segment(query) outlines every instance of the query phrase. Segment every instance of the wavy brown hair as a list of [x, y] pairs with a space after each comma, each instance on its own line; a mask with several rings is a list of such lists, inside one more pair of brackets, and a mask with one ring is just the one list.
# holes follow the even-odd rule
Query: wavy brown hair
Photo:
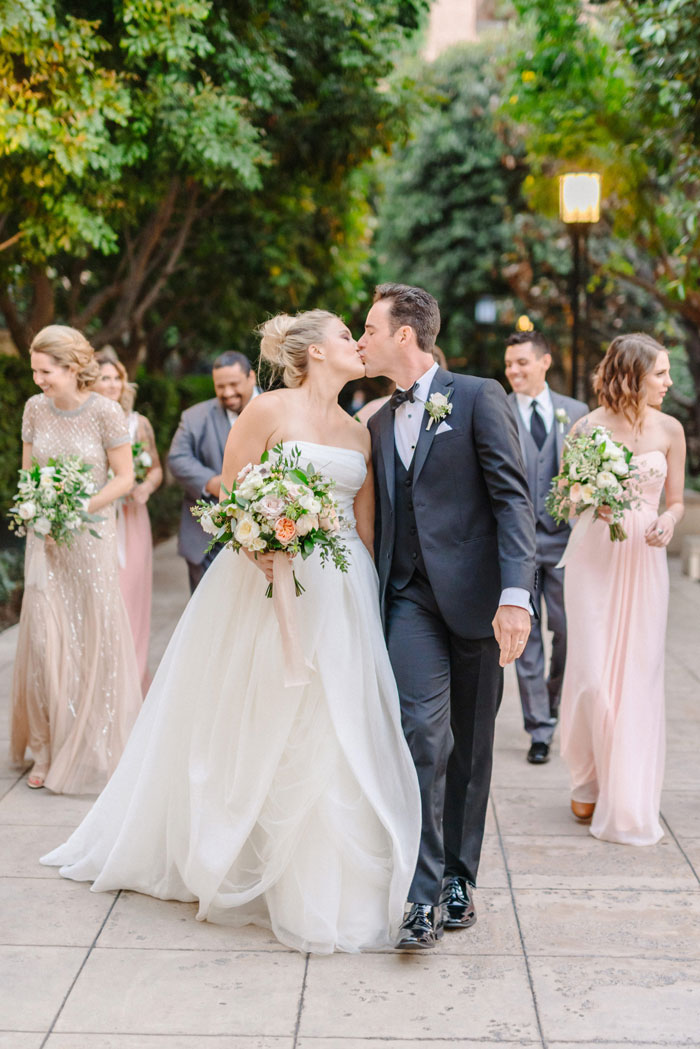
[[122, 385], [121, 395], [118, 402], [123, 410], [127, 415], [133, 410], [137, 389], [136, 384], [129, 382], [127, 370], [111, 347], [104, 347], [96, 353], [95, 359], [99, 365], [101, 371], [103, 365], [110, 364], [115, 368], [120, 378]]
[[621, 413], [635, 429], [640, 423], [645, 404], [645, 378], [654, 366], [659, 352], [665, 352], [664, 347], [651, 337], [643, 333], [632, 333], [618, 336], [611, 343], [593, 376], [593, 387], [600, 405], [612, 411]]

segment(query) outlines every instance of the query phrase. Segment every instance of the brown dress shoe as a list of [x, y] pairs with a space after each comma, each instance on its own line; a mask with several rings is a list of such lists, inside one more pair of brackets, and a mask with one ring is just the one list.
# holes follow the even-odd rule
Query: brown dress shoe
[[595, 803], [586, 803], [573, 800], [571, 802], [571, 810], [575, 817], [580, 821], [584, 822], [590, 820], [594, 812], [595, 807]]

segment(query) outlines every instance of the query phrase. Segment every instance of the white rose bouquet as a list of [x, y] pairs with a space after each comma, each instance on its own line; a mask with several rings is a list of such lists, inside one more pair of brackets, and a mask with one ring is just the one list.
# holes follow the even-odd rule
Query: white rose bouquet
[[[343, 522], [331, 493], [335, 481], [317, 472], [310, 462], [303, 469], [299, 464], [301, 452], [295, 447], [289, 456], [283, 455], [283, 447], [280, 443], [273, 449], [274, 459], [266, 450], [259, 465], [248, 464], [240, 471], [230, 493], [222, 486], [224, 497], [215, 504], [200, 499], [191, 511], [205, 531], [212, 536], [208, 549], [219, 543], [237, 551], [244, 549], [251, 552], [285, 552], [293, 557], [300, 555], [305, 560], [318, 548], [322, 563], [330, 561], [342, 572], [348, 571], [347, 551], [340, 534]], [[304, 590], [294, 573], [296, 596]], [[272, 596], [272, 583], [267, 590], [267, 597]]]
[[132, 453], [135, 481], [139, 484], [145, 480], [149, 470], [153, 464], [153, 461], [143, 442], [137, 441], [132, 444]]
[[557, 522], [569, 521], [570, 517], [592, 509], [594, 520], [599, 518], [601, 509], [609, 508], [613, 517], [609, 524], [610, 537], [614, 542], [628, 538], [622, 525], [623, 511], [637, 505], [639, 500], [635, 490], [635, 467], [632, 463], [632, 452], [626, 446], [616, 443], [606, 428], [597, 425], [592, 430], [568, 437], [564, 444], [561, 472], [553, 478], [551, 489], [546, 501], [546, 509]]
[[29, 470], [19, 470], [18, 489], [14, 497], [14, 502], [8, 513], [10, 520], [9, 528], [21, 536], [30, 531], [43, 540], [48, 536], [58, 544], [70, 545], [74, 535], [86, 528], [93, 536], [100, 538], [99, 532], [88, 526], [104, 519], [86, 510], [90, 497], [94, 492], [94, 486], [90, 479], [91, 465], [83, 462], [78, 456], [62, 458], [50, 458], [46, 466], [40, 467], [35, 458]]

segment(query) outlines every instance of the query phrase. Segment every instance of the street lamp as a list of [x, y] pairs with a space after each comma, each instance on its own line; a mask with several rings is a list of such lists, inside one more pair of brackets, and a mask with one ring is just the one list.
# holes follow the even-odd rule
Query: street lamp
[[559, 177], [559, 204], [560, 218], [568, 225], [571, 237], [573, 260], [571, 288], [572, 326], [571, 359], [571, 391], [573, 398], [584, 399], [585, 391], [579, 367], [579, 302], [581, 282], [581, 260], [585, 253], [585, 240], [591, 224], [600, 221], [601, 178], [598, 173], [565, 173]]

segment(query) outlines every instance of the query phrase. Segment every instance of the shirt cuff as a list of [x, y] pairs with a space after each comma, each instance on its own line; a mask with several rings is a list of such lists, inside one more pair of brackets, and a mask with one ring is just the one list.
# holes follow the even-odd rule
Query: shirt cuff
[[510, 605], [520, 607], [531, 613], [532, 609], [530, 595], [528, 591], [522, 588], [516, 587], [508, 587], [503, 590], [500, 597], [499, 605]]

